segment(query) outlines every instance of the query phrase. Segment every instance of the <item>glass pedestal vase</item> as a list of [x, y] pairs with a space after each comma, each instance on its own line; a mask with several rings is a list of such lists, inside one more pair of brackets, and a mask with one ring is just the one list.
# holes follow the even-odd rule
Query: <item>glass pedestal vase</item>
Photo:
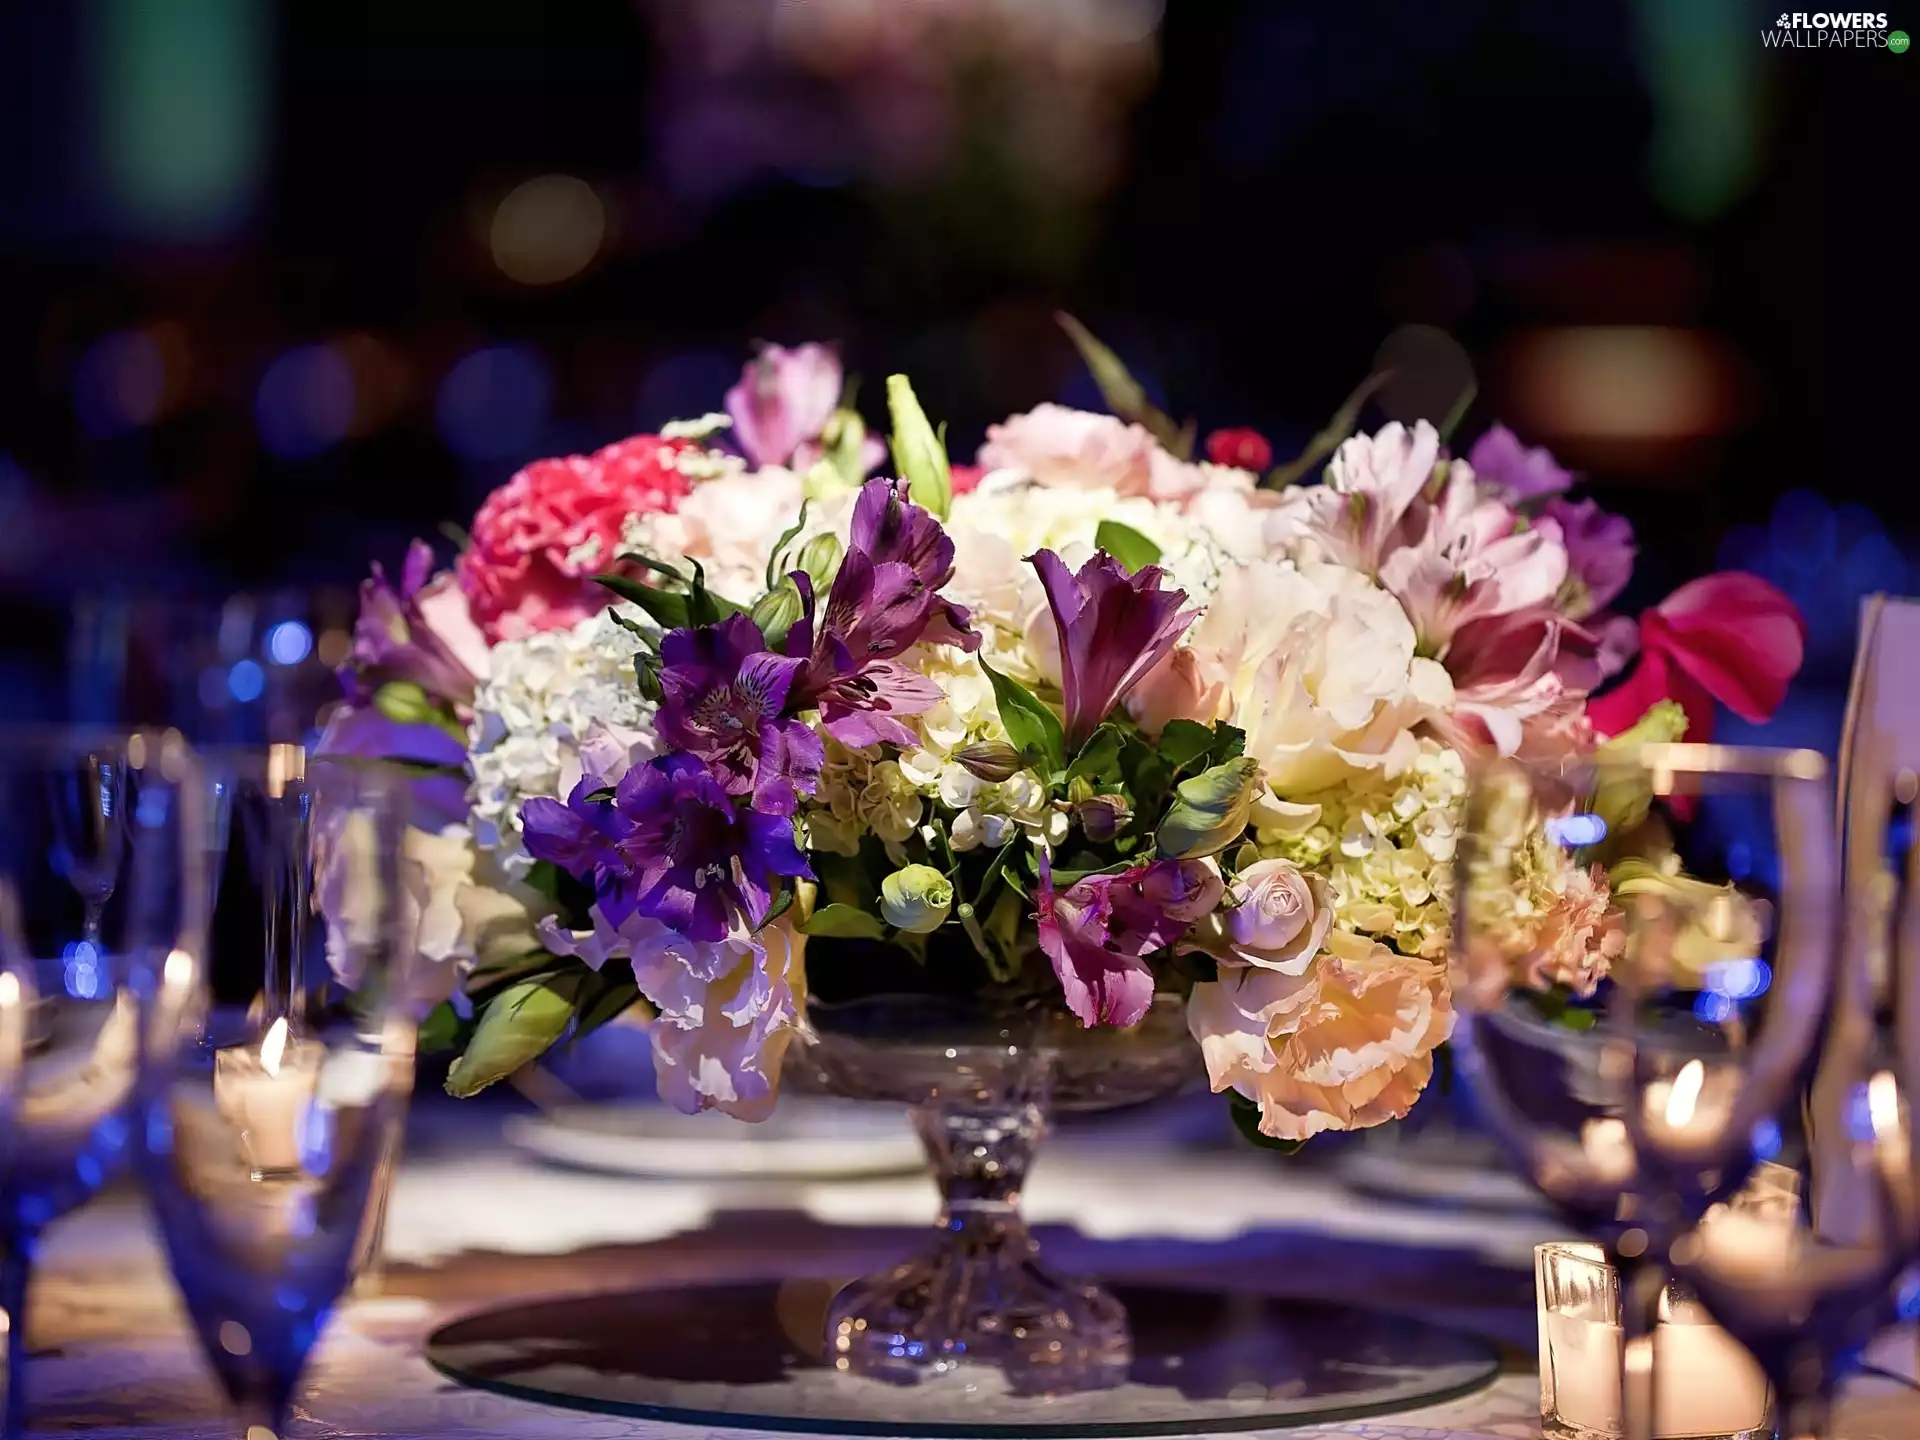
[[898, 1384], [916, 1384], [970, 1365], [998, 1370], [1014, 1395], [1058, 1395], [1111, 1388], [1125, 1383], [1134, 1358], [1125, 1306], [1099, 1285], [1054, 1275], [1020, 1214], [1021, 1195], [1032, 1159], [1053, 1114], [1117, 1108], [1158, 1098], [1200, 1078], [1200, 1060], [1179, 1001], [1163, 996], [1131, 1030], [1086, 1029], [1069, 1015], [1052, 1012], [996, 1013], [925, 997], [896, 997], [811, 1007], [807, 1043], [791, 1057], [805, 1080], [833, 1094], [909, 1105], [943, 1199], [940, 1220], [919, 1255], [842, 1289], [828, 1310], [824, 1358], [839, 1371]]

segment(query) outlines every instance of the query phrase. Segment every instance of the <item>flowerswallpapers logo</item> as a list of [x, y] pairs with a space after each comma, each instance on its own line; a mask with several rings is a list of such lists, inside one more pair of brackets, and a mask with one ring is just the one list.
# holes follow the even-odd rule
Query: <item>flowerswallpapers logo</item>
[[1887, 13], [1883, 12], [1782, 12], [1772, 27], [1762, 32], [1763, 45], [1769, 48], [1818, 48], [1885, 49], [1897, 54], [1906, 52], [1910, 39], [1904, 30], [1889, 29]]

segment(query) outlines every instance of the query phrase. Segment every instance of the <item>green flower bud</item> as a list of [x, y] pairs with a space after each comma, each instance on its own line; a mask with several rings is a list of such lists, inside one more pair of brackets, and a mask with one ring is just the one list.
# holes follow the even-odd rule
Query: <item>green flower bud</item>
[[798, 589], [790, 579], [784, 579], [757, 602], [750, 613], [752, 619], [761, 630], [769, 647], [778, 646], [801, 615], [803, 606]]
[[[1666, 700], [1655, 703], [1634, 725], [1599, 746], [1601, 763], [1591, 811], [1602, 818], [1611, 834], [1626, 834], [1646, 819], [1652, 799], [1651, 776], [1633, 764], [1642, 745], [1678, 742], [1686, 732], [1686, 712], [1677, 702]], [[1607, 761], [1622, 761], [1626, 764], [1609, 767]]]
[[947, 918], [954, 900], [954, 889], [944, 874], [930, 866], [917, 864], [907, 866], [887, 876], [881, 884], [881, 912], [888, 923], [903, 931], [924, 934], [937, 929]]
[[987, 783], [999, 783], [1008, 780], [1022, 768], [1020, 752], [1013, 745], [999, 741], [988, 741], [971, 744], [954, 753], [953, 759], [974, 776]]
[[892, 428], [891, 447], [898, 473], [907, 481], [911, 500], [942, 520], [949, 516], [952, 494], [950, 468], [942, 431], [937, 432], [929, 422], [905, 374], [888, 377], [887, 395]]
[[864, 446], [867, 432], [864, 422], [857, 411], [843, 406], [832, 413], [821, 433], [820, 442], [825, 459], [834, 466], [845, 484], [857, 488], [865, 478]]
[[1247, 827], [1259, 783], [1259, 763], [1249, 756], [1210, 769], [1179, 784], [1175, 797], [1156, 833], [1157, 850], [1164, 858], [1193, 859], [1215, 854], [1240, 837]]
[[817, 595], [823, 599], [837, 572], [842, 555], [842, 547], [836, 536], [831, 533], [823, 533], [813, 537], [801, 549], [797, 558], [797, 568], [805, 572], [813, 582]]

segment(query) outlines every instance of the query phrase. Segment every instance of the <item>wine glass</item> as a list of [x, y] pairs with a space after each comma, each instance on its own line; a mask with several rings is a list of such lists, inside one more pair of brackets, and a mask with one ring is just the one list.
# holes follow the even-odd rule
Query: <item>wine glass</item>
[[[406, 813], [406, 776], [381, 765], [319, 761], [306, 774], [313, 802], [311, 827], [280, 827], [272, 832], [291, 882], [277, 889], [251, 943], [264, 955], [268, 933], [304, 933], [357, 988], [341, 992], [325, 963], [293, 966], [284, 1007], [219, 1002], [204, 970], [177, 977], [178, 1022], [166, 1042], [152, 1046], [140, 1076], [142, 1166], [171, 1267], [207, 1359], [237, 1413], [240, 1433], [253, 1440], [279, 1435], [310, 1350], [365, 1253], [361, 1239], [411, 1092], [416, 1025], [410, 1007], [399, 852]], [[273, 761], [264, 753], [253, 773], [264, 777]], [[298, 907], [303, 927], [284, 911]]]
[[1576, 756], [1552, 763], [1489, 762], [1474, 779], [1458, 852], [1454, 987], [1459, 1065], [1488, 1124], [1524, 1175], [1581, 1231], [1602, 1244], [1621, 1275], [1621, 1415], [1628, 1440], [1650, 1436], [1653, 1412], [1652, 1336], [1671, 1260], [1701, 1246], [1696, 1230], [1711, 1208], [1728, 1200], [1783, 1143], [1781, 1116], [1792, 1109], [1824, 1018], [1833, 970], [1839, 887], [1832, 787], [1819, 754], [1669, 743]]
[[[190, 967], [203, 942], [205, 919], [203, 793], [191, 756], [177, 735], [52, 733], [0, 735], [0, 1307], [7, 1315], [4, 1435], [22, 1434], [24, 1411], [25, 1302], [38, 1238], [47, 1223], [86, 1200], [130, 1159], [133, 1097], [144, 1024], [158, 1020], [151, 1003], [163, 968]], [[121, 832], [109, 866], [104, 843], [86, 848], [88, 873], [107, 877], [91, 886], [67, 887], [58, 877], [75, 874], [75, 835], [97, 838]]]

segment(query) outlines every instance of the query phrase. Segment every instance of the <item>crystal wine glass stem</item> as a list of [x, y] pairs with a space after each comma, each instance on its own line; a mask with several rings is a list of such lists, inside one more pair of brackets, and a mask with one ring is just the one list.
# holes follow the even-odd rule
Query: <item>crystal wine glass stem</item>
[[15, 1440], [25, 1434], [25, 1404], [24, 1363], [26, 1355], [27, 1305], [31, 1272], [33, 1243], [30, 1237], [10, 1235], [0, 1238], [0, 1311], [4, 1311], [7, 1326], [4, 1374], [0, 1374], [0, 1438]]
[[277, 1401], [263, 1397], [237, 1406], [235, 1430], [237, 1440], [280, 1440], [286, 1433], [288, 1415], [291, 1408], [290, 1396]]
[[1021, 1193], [1036, 1148], [1046, 1129], [1044, 1113], [1036, 1102], [1024, 1101], [985, 1111], [927, 1106], [915, 1110], [916, 1124], [933, 1166], [942, 1195], [942, 1224], [955, 1248], [1001, 1247], [1012, 1241], [1029, 1244], [1020, 1210]]
[[1622, 1440], [1653, 1440], [1657, 1381], [1654, 1341], [1660, 1301], [1666, 1279], [1663, 1266], [1643, 1258], [1629, 1259], [1616, 1254], [1615, 1263], [1619, 1274], [1622, 1329], [1620, 1391], [1622, 1399]]

